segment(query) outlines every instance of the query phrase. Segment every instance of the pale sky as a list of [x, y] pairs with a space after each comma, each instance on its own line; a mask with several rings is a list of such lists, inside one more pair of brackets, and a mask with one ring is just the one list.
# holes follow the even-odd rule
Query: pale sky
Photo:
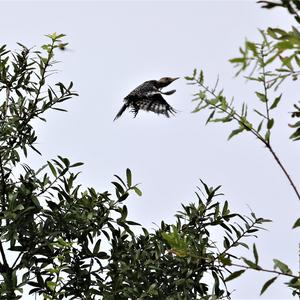
[[[183, 77], [191, 74], [194, 68], [203, 69], [207, 79], [212, 86], [218, 74], [226, 95], [235, 97], [238, 106], [245, 100], [250, 106], [257, 101], [253, 93], [256, 85], [234, 78], [235, 71], [227, 60], [238, 55], [238, 47], [242, 45], [246, 37], [257, 42], [259, 38], [258, 28], [281, 26], [288, 29], [292, 19], [282, 10], [262, 10], [254, 1], [136, 1], [128, 2], [76, 1], [58, 2], [0, 1], [1, 7], [0, 29], [1, 43], [13, 49], [17, 48], [16, 41], [30, 47], [48, 42], [44, 35], [54, 32], [67, 34], [65, 41], [70, 43], [69, 50], [58, 54], [60, 72], [52, 80], [68, 83], [71, 79], [80, 96], [63, 105], [69, 113], [48, 113], [48, 123], [37, 122], [37, 130], [40, 134], [37, 146], [44, 156], [31, 155], [30, 159], [37, 168], [46, 161], [59, 155], [68, 157], [72, 162], [81, 161], [85, 163], [79, 180], [85, 186], [93, 186], [99, 191], [110, 189], [114, 174], [124, 175], [127, 167], [132, 170], [134, 182], [139, 182], [144, 195], [140, 198], [133, 196], [126, 202], [130, 218], [149, 228], [155, 228], [155, 223], [176, 221], [172, 216], [185, 204], [196, 200], [194, 193], [201, 177], [209, 186], [221, 185], [232, 211], [250, 215], [250, 208], [259, 216], [272, 219], [274, 223], [267, 226], [269, 230], [261, 233], [256, 241], [262, 265], [269, 268], [273, 266], [272, 259], [277, 258], [287, 263], [297, 271], [299, 232], [290, 228], [299, 216], [299, 204], [286, 179], [267, 151], [252, 135], [244, 134], [227, 143], [227, 136], [234, 127], [220, 124], [211, 124], [204, 126], [207, 113], [190, 114], [194, 107], [191, 101], [194, 88], [187, 85]], [[150, 113], [142, 112], [134, 119], [132, 114], [126, 112], [114, 123], [113, 118], [122, 105], [122, 100], [131, 90], [144, 81], [165, 76], [181, 77], [169, 87], [178, 91], [166, 100], [180, 112], [170, 119]], [[278, 119], [273, 132], [273, 146], [300, 187], [298, 160], [300, 144], [287, 139], [291, 132], [287, 125], [291, 121], [288, 113], [299, 99], [294, 96], [296, 83], [284, 85], [291, 90], [285, 94], [277, 114]], [[247, 273], [231, 283], [228, 288], [235, 289], [231, 299], [256, 299], [264, 282], [272, 276], [253, 272]], [[290, 292], [279, 279], [261, 298], [266, 299], [292, 299]]]

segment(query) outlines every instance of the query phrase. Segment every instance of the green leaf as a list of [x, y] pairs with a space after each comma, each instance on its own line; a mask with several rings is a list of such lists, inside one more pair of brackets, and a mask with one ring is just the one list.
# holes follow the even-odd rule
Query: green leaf
[[136, 186], [132, 187], [132, 188], [138, 196], [142, 196], [142, 191]]
[[270, 141], [270, 134], [271, 134], [270, 130], [267, 130], [266, 134], [265, 135], [265, 140], [268, 144]]
[[273, 119], [269, 119], [267, 123], [267, 129], [269, 129], [269, 130], [273, 127], [274, 123], [274, 119], [272, 118]]
[[263, 102], [266, 102], [267, 100], [266, 96], [264, 96], [266, 95], [259, 92], [255, 92], [255, 93], [259, 99]]
[[215, 110], [213, 110], [210, 114], [208, 118], [207, 119], [205, 124], [207, 125], [214, 116], [215, 112]]
[[245, 271], [246, 270], [238, 270], [240, 271], [236, 271], [230, 274], [225, 280], [227, 282], [236, 278], [243, 274]]
[[255, 243], [254, 245], [253, 243], [253, 252], [255, 260], [255, 263], [257, 266], [259, 258], [258, 253], [256, 247]]
[[101, 239], [99, 239], [96, 243], [93, 250], [93, 254], [97, 254], [99, 252], [101, 241]]
[[237, 129], [232, 131], [228, 137], [228, 141], [229, 140], [236, 135], [237, 135], [243, 131], [244, 129], [244, 127], [241, 127]]
[[50, 161], [47, 161], [49, 167], [51, 171], [55, 178], [56, 176], [57, 178], [57, 173], [55, 168]]
[[294, 57], [296, 62], [298, 66], [299, 68], [300, 66], [300, 57], [299, 59], [298, 55], [294, 55], [296, 56]]
[[204, 77], [203, 70], [201, 70], [199, 74], [199, 81], [201, 85], [204, 81]]
[[250, 50], [252, 51], [254, 56], [257, 56], [257, 51], [255, 43], [254, 43], [247, 41], [246, 43], [246, 47]]
[[129, 187], [131, 187], [132, 183], [132, 176], [131, 172], [129, 168], [127, 168], [126, 171], [127, 185]]
[[75, 163], [69, 166], [72, 167], [76, 167], [81, 166], [85, 163], [81, 162], [76, 162], [78, 163]]
[[281, 272], [285, 274], [292, 274], [292, 272], [286, 264], [277, 259], [273, 259], [274, 264], [274, 268], [276, 268], [280, 269]]
[[276, 97], [274, 101], [270, 107], [270, 109], [272, 109], [276, 108], [281, 99], [282, 95], [283, 94], [279, 95], [280, 96]]
[[229, 60], [229, 62], [234, 63], [244, 63], [245, 62], [245, 58], [241, 57], [239, 58], [234, 58]]
[[[268, 28], [268, 31], [267, 29], [268, 34], [272, 36], [270, 37], [272, 37], [277, 39], [279, 37], [275, 34], [278, 34], [280, 38], [281, 35], [281, 37], [287, 35], [287, 32], [279, 28]], [[272, 35], [271, 34], [274, 34]]]
[[112, 183], [116, 188], [116, 189], [120, 194], [124, 194], [125, 192], [122, 186], [117, 182], [112, 182]]
[[55, 282], [47, 281], [47, 283], [46, 283], [48, 288], [52, 291], [55, 291], [56, 285], [56, 283]]
[[12, 279], [12, 287], [15, 288], [17, 287], [17, 281], [16, 270], [13, 270], [12, 275], [11, 273]]
[[263, 119], [259, 124], [258, 129], [257, 127], [257, 132], [260, 132], [263, 124]]
[[225, 216], [229, 214], [230, 212], [228, 208], [228, 201], [225, 201], [222, 211], [222, 216]]
[[293, 46], [293, 42], [286, 40], [288, 41], [283, 41], [276, 44], [275, 47], [282, 51], [290, 49], [293, 49], [294, 45]]
[[252, 269], [256, 270], [260, 270], [262, 268], [256, 264], [256, 263], [249, 260], [245, 258], [242, 258], [245, 263]]
[[266, 282], [265, 283], [262, 288], [260, 294], [261, 296], [268, 288], [278, 277], [279, 276], [277, 276], [272, 278]]
[[294, 224], [292, 228], [295, 228], [300, 226], [300, 218], [298, 218]]

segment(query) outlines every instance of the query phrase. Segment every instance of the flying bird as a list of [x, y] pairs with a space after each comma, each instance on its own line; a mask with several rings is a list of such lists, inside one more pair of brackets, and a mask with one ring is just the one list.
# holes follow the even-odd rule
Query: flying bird
[[176, 92], [176, 90], [171, 90], [164, 93], [161, 89], [167, 86], [180, 77], [173, 78], [169, 77], [164, 77], [158, 80], [152, 80], [144, 82], [127, 95], [124, 99], [124, 104], [114, 119], [114, 121], [120, 117], [126, 109], [130, 109], [134, 114], [134, 118], [138, 114], [139, 110], [151, 111], [157, 114], [163, 114], [168, 118], [172, 113], [173, 115], [176, 113], [175, 109], [170, 106], [163, 97], [162, 95], [170, 95]]

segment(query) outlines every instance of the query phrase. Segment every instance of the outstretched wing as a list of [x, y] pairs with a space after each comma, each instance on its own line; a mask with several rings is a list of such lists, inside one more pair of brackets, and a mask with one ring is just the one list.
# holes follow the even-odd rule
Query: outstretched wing
[[167, 117], [170, 117], [169, 113], [174, 115], [176, 112], [176, 110], [170, 106], [162, 96], [162, 95], [157, 93], [140, 100], [135, 101], [135, 106], [139, 109], [141, 109], [147, 111], [151, 111], [158, 114], [163, 114]]

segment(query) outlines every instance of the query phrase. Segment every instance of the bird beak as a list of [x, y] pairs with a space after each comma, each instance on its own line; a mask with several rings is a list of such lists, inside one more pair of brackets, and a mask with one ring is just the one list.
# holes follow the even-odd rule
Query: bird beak
[[180, 78], [181, 77], [175, 77], [177, 78], [172, 78], [171, 82], [172, 82]]

